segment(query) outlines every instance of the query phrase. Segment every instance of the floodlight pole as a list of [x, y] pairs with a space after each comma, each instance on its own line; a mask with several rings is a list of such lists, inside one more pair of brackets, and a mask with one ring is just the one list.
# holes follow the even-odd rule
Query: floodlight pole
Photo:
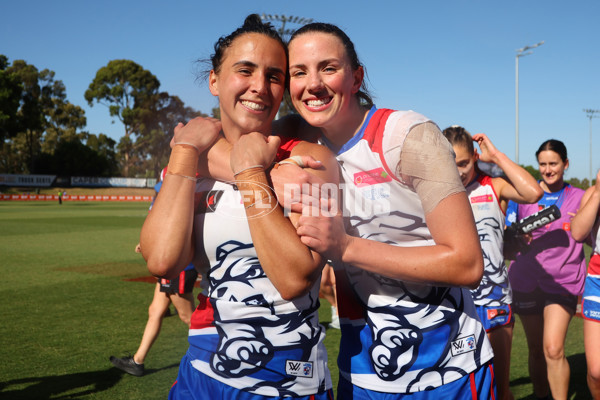
[[591, 187], [593, 180], [593, 163], [592, 140], [592, 118], [597, 118], [596, 114], [600, 113], [600, 110], [588, 109], [583, 109], [589, 119], [589, 158], [590, 156], [589, 163], [589, 182]]
[[534, 53], [530, 50], [540, 46], [545, 43], [542, 41], [538, 43], [530, 46], [526, 46], [520, 49], [516, 49], [515, 66], [516, 70], [515, 77], [515, 160], [516, 164], [519, 164], [519, 58]]
[[282, 23], [278, 31], [279, 35], [283, 38], [287, 35], [291, 35], [295, 30], [291, 29], [286, 29], [285, 27], [287, 22], [296, 24], [303, 25], [310, 23], [313, 21], [311, 18], [306, 18], [295, 16], [289, 16], [274, 14], [264, 14], [264, 13], [260, 16], [263, 21], [276, 21]]

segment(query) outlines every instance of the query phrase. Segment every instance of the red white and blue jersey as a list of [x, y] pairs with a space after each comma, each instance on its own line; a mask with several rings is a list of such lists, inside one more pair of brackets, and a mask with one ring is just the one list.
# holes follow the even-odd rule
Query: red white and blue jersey
[[597, 218], [592, 230], [593, 252], [590, 258], [582, 298], [582, 315], [584, 319], [600, 322], [600, 218]]
[[[592, 229], [592, 235], [593, 251], [592, 256], [600, 256], [600, 216], [599, 214]], [[597, 278], [600, 278], [600, 257], [594, 257], [593, 260], [591, 258], [588, 267], [588, 274]]]
[[279, 397], [311, 395], [331, 389], [332, 385], [327, 365], [327, 354], [323, 342], [325, 332], [318, 319], [318, 301], [319, 281], [312, 287], [310, 292], [291, 301], [284, 300], [262, 269], [253, 244], [241, 195], [234, 185], [209, 179], [200, 179], [196, 186], [195, 233], [197, 251], [204, 251], [209, 261], [208, 270], [204, 272], [208, 285], [206, 293], [199, 296], [199, 304], [192, 317], [189, 334], [189, 349], [187, 355], [191, 365], [199, 372], [235, 388], [258, 395]]
[[[482, 325], [478, 318], [470, 291], [459, 287], [441, 287], [395, 280], [349, 265], [334, 265], [336, 272], [336, 285], [342, 334], [338, 362], [341, 375], [353, 384], [365, 389], [389, 393], [406, 393], [422, 391], [452, 382], [476, 370], [492, 358], [492, 350]], [[344, 181], [344, 212], [347, 222], [347, 231], [353, 235], [397, 246], [431, 246], [434, 242], [425, 221], [425, 214], [417, 193], [396, 179], [383, 156], [391, 133], [406, 136], [413, 126], [429, 120], [411, 111], [377, 110], [374, 106], [361, 129], [337, 154]]]
[[492, 186], [492, 178], [485, 175], [479, 175], [476, 180], [470, 183], [466, 188], [469, 199], [473, 212], [481, 244], [484, 262], [484, 275], [478, 288], [472, 291], [474, 301], [477, 306], [496, 307], [512, 304], [512, 292], [508, 279], [508, 271], [505, 265], [503, 254], [505, 220], [505, 216], [500, 206], [499, 200]]

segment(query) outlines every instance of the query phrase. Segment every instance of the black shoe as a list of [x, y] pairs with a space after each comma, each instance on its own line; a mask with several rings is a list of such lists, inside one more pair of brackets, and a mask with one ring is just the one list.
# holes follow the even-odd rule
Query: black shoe
[[111, 355], [110, 359], [111, 363], [117, 368], [127, 373], [138, 377], [144, 375], [144, 364], [138, 364], [133, 360], [133, 356], [129, 356], [121, 358], [118, 358]]

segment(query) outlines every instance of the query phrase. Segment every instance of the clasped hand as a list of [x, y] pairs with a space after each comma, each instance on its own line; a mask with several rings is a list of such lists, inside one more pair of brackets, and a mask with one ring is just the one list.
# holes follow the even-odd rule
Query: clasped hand
[[196, 117], [188, 122], [187, 124], [179, 123], [177, 125], [174, 129], [174, 135], [170, 143], [171, 148], [172, 147], [179, 144], [189, 145], [195, 147], [199, 154], [203, 152], [213, 144], [219, 136], [222, 129], [221, 121], [210, 117]]
[[266, 169], [270, 167], [274, 160], [281, 140], [278, 136], [265, 136], [257, 131], [242, 135], [234, 144], [231, 151], [230, 162], [231, 168], [234, 174], [251, 167], [257, 166], [261, 166]]
[[[320, 178], [293, 164], [283, 164], [278, 168], [271, 171], [271, 179], [280, 203], [287, 210], [302, 214], [298, 219], [297, 232], [304, 244], [328, 259], [333, 260], [341, 260], [349, 237], [345, 231], [344, 222], [339, 208], [338, 187], [333, 190], [326, 190], [324, 186], [325, 182]], [[316, 161], [305, 156], [305, 163], [309, 166]]]

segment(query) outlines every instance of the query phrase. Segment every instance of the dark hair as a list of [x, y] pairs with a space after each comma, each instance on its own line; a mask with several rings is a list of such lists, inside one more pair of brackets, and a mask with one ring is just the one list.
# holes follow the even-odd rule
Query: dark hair
[[[336, 36], [342, 43], [351, 62], [351, 67], [355, 70], [362, 66], [366, 73], [366, 68], [360, 62], [353, 43], [347, 35], [338, 27], [332, 24], [326, 23], [316, 22], [305, 25], [294, 32], [289, 40], [288, 44], [292, 42], [297, 37], [305, 33], [309, 33], [314, 32], [330, 34]], [[373, 104], [372, 98], [368, 91], [366, 79], [363, 79], [360, 90], [358, 91], [357, 96], [363, 105], [371, 107]]]
[[566, 147], [563, 142], [555, 139], [551, 139], [542, 143], [536, 153], [536, 160], [542, 151], [552, 151], [558, 154], [564, 163], [568, 160]]
[[472, 136], [470, 134], [464, 127], [458, 125], [454, 125], [443, 130], [443, 134], [447, 139], [451, 145], [459, 145], [463, 146], [468, 150], [470, 154], [474, 154], [474, 148]]
[[198, 60], [202, 64], [206, 64], [210, 66], [210, 68], [201, 72], [199, 77], [206, 79], [209, 74], [211, 69], [218, 73], [220, 70], [222, 64], [225, 51], [231, 46], [235, 39], [245, 34], [254, 33], [264, 34], [280, 43], [284, 51], [287, 59], [288, 54], [286, 45], [274, 27], [268, 22], [263, 22], [258, 14], [250, 14], [245, 19], [243, 25], [228, 35], [221, 36], [214, 45], [214, 53], [211, 55], [209, 60]]

